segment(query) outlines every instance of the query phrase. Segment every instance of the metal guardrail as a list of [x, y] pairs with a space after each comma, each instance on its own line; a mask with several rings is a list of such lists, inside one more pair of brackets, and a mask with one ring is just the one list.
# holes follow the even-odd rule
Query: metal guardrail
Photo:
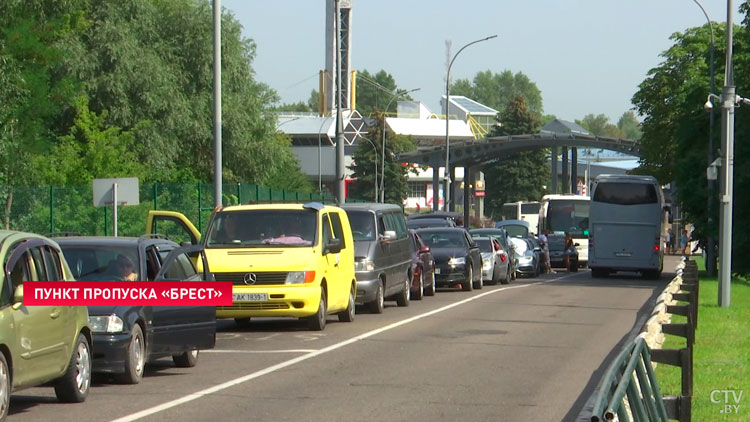
[[[649, 330], [644, 331], [633, 341], [628, 343], [609, 366], [598, 388], [590, 418], [591, 422], [613, 421], [628, 422], [666, 422], [670, 419], [675, 419], [681, 422], [690, 422], [693, 387], [693, 348], [698, 318], [698, 299], [699, 287], [697, 265], [694, 261], [687, 260], [677, 271], [676, 280], [680, 280], [676, 293], [669, 293], [669, 286], [660, 297], [659, 301], [665, 301], [669, 295], [674, 301], [687, 302], [683, 305], [663, 304], [667, 313], [687, 316], [687, 323], [658, 323], [661, 333], [685, 337], [687, 347], [679, 349], [650, 348], [646, 340]], [[654, 374], [652, 362], [681, 367], [681, 391], [679, 396], [662, 397]], [[655, 309], [647, 326], [658, 317], [660, 303]]]

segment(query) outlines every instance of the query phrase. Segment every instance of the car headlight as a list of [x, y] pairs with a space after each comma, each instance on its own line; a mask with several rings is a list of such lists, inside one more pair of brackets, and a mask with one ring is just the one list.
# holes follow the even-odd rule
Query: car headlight
[[355, 271], [373, 271], [375, 267], [373, 261], [367, 258], [359, 258], [355, 260]]
[[118, 333], [123, 331], [124, 325], [123, 320], [115, 314], [113, 314], [106, 316], [89, 316], [89, 324], [93, 332], [108, 333]]
[[285, 284], [299, 284], [310, 283], [314, 281], [315, 277], [315, 271], [297, 271], [293, 272], [288, 272], [285, 280]]
[[492, 263], [489, 258], [484, 258], [483, 256], [482, 269], [484, 270], [488, 270], [492, 268]]
[[449, 265], [454, 266], [465, 265], [465, 258], [463, 257], [454, 257], [450, 259], [448, 263]]
[[533, 259], [533, 257], [529, 257], [525, 256], [524, 257], [520, 257], [518, 258], [519, 262], [525, 262], [523, 263], [531, 262]]

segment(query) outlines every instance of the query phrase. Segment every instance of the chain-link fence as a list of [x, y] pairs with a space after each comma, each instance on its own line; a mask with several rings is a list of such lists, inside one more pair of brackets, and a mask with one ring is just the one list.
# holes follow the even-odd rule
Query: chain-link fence
[[[0, 208], [3, 228], [44, 234], [55, 232], [72, 232], [88, 235], [113, 235], [112, 207], [94, 207], [93, 202], [93, 188], [90, 184], [75, 186], [17, 186], [1, 188], [0, 197], [5, 201]], [[148, 211], [155, 209], [177, 211], [184, 214], [203, 232], [206, 228], [213, 206], [214, 184], [200, 183], [141, 183], [140, 188], [140, 205], [118, 207], [118, 236], [138, 236], [145, 233], [145, 224]], [[305, 193], [271, 189], [248, 183], [225, 183], [223, 185], [223, 205], [277, 202], [301, 203], [313, 201], [331, 204], [336, 202], [331, 194]]]

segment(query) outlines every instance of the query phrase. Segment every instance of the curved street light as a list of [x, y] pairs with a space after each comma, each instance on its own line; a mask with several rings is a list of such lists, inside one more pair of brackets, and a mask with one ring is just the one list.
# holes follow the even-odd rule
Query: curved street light
[[[471, 42], [463, 46], [453, 57], [448, 66], [446, 77], [446, 99], [445, 106], [446, 128], [445, 142], [446, 146], [445, 165], [445, 188], [444, 195], [445, 199], [444, 204], [444, 210], [448, 212], [448, 208], [450, 199], [450, 185], [451, 181], [449, 167], [450, 169], [449, 156], [449, 132], [450, 86], [450, 70], [457, 57], [463, 50], [471, 45], [497, 37], [497, 35], [493, 35], [488, 37]], [[438, 201], [434, 201], [434, 209], [437, 210], [438, 205]], [[436, 167], [433, 171], [439, 171]]]
[[[381, 161], [381, 168], [380, 191], [380, 202], [384, 204], [384, 177], [385, 169], [384, 171], [385, 160], [386, 130], [386, 113], [389, 107], [394, 100], [410, 93], [420, 90], [422, 88], [416, 88], [406, 91], [402, 91], [395, 93], [389, 102], [388, 102], [383, 111], [383, 127], [382, 131], [383, 133]], [[377, 203], [377, 196], [375, 201]]]
[[[715, 245], [714, 237], [710, 233], [710, 227], [712, 226], [713, 192], [715, 189], [715, 180], [708, 179], [707, 209], [708, 219], [707, 221], [708, 227], [706, 242], [706, 269], [709, 276], [713, 276], [716, 272]], [[693, 0], [701, 10], [706, 18], [710, 29], [711, 41], [709, 52], [710, 84], [710, 93], [715, 92], [714, 61], [714, 53], [715, 49], [714, 38], [714, 32], [712, 22], [709, 16], [704, 8], [698, 0]], [[709, 131], [707, 153], [707, 164], [710, 168], [714, 160], [713, 155], [713, 138], [714, 114], [713, 107], [709, 107], [710, 112], [709, 123]], [[709, 99], [706, 104], [711, 105]]]

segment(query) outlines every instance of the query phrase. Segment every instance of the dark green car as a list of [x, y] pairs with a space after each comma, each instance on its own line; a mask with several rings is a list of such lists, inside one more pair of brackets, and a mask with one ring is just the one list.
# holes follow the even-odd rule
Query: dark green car
[[83, 402], [87, 397], [91, 381], [91, 334], [88, 324], [87, 307], [59, 306], [23, 306], [23, 281], [62, 281], [73, 280], [71, 272], [57, 243], [45, 237], [29, 233], [0, 230], [0, 261], [3, 265], [0, 280], [2, 287], [0, 294], [0, 421], [7, 416], [11, 392], [48, 383], [53, 383], [57, 398], [64, 402]]

